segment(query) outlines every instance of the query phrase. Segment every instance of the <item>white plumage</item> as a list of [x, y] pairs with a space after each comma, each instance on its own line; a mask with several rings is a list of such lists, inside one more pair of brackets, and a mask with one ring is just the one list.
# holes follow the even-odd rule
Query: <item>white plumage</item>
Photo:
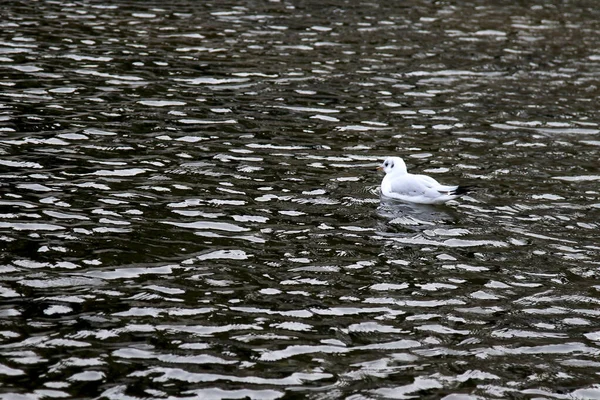
[[383, 196], [413, 203], [428, 204], [441, 204], [454, 199], [468, 192], [468, 188], [455, 185], [442, 185], [433, 178], [425, 175], [409, 174], [404, 161], [399, 157], [388, 157], [378, 169], [382, 169], [386, 174], [381, 183], [381, 192]]

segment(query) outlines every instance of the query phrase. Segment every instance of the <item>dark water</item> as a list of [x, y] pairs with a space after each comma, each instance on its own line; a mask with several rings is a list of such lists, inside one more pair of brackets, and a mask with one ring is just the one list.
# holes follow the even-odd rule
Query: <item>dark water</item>
[[[599, 161], [600, 9], [595, 1], [534, 2], [326, 1], [103, 2], [23, 1], [3, 2], [0, 23], [0, 399], [83, 398], [136, 399], [330, 398], [351, 399], [600, 398]], [[410, 171], [431, 174], [442, 182], [478, 185], [478, 192], [448, 205], [432, 207], [380, 202], [375, 166], [387, 155], [404, 156]]]

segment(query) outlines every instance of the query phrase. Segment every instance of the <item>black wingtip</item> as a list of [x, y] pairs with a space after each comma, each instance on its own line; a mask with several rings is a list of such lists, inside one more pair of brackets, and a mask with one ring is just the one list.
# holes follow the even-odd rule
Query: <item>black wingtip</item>
[[475, 190], [475, 187], [473, 186], [459, 186], [450, 194], [455, 195], [462, 195], [471, 192]]

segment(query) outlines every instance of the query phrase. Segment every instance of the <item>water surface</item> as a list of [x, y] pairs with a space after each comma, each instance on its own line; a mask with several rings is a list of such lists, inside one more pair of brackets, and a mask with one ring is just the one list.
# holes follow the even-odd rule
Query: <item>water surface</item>
[[[600, 398], [598, 379], [600, 285], [598, 281], [600, 196], [599, 139], [600, 13], [595, 2], [497, 4], [493, 2], [359, 2], [325, 1], [118, 3], [43, 1], [6, 3], [0, 22], [0, 317], [0, 397], [8, 399], [69, 398], [195, 398], [208, 399], [347, 398], [351, 399], [456, 398]], [[388, 155], [403, 156], [410, 171], [430, 174], [440, 181], [478, 186], [477, 192], [444, 206], [421, 206], [379, 200], [377, 164]]]

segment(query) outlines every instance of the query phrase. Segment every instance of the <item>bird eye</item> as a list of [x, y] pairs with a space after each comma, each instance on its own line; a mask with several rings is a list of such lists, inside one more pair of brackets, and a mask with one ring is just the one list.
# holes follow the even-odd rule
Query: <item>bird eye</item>
[[385, 162], [384, 165], [386, 168], [388, 166], [388, 162]]

